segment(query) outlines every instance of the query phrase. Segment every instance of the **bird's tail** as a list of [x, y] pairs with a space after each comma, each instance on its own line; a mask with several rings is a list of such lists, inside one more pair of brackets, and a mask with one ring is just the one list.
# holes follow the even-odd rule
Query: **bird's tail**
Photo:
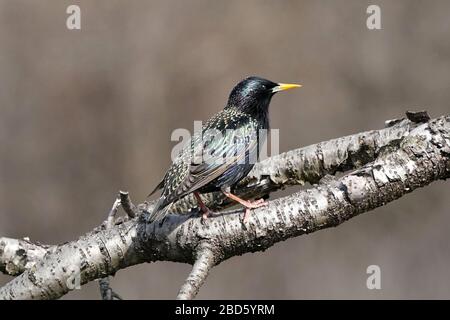
[[166, 198], [162, 196], [162, 197], [159, 198], [152, 211], [148, 213], [147, 222], [149, 222], [158, 221], [163, 219], [168, 213], [169, 210], [171, 206], [171, 203], [167, 203], [165, 202]]

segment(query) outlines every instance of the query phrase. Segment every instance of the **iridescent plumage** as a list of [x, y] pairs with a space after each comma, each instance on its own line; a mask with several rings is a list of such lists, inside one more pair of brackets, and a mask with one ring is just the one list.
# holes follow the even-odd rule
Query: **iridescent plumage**
[[183, 148], [153, 192], [162, 189], [162, 193], [153, 210], [147, 218], [151, 221], [158, 220], [165, 216], [171, 203], [193, 192], [203, 193], [222, 190], [226, 195], [232, 190], [233, 186], [249, 173], [257, 159], [258, 147], [265, 140], [266, 132], [269, 128], [268, 107], [274, 93], [286, 89], [276, 89], [283, 85], [256, 77], [248, 77], [235, 86], [230, 94], [228, 102], [225, 108], [206, 122], [203, 126], [201, 132], [194, 133], [193, 137]]

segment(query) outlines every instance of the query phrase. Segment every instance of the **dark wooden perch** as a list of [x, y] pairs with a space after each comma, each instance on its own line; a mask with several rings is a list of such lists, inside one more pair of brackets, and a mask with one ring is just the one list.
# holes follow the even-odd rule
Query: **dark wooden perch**
[[[266, 197], [272, 192], [288, 186], [310, 183], [312, 187], [269, 202], [269, 206], [253, 210], [248, 223], [244, 225], [241, 220], [244, 211], [225, 209], [231, 205], [221, 194], [209, 194], [204, 197], [206, 204], [220, 212], [202, 224], [196, 210], [190, 210], [196, 205], [192, 196], [181, 200], [172, 208], [183, 215], [169, 215], [162, 225], [156, 223], [146, 224], [144, 207], [152, 207], [153, 203], [144, 203], [135, 207], [125, 192], [119, 196], [129, 217], [127, 221], [117, 221], [108, 227], [104, 224], [75, 241], [60, 245], [46, 246], [27, 241], [0, 237], [0, 271], [16, 277], [0, 289], [0, 299], [56, 299], [70, 291], [70, 281], [77, 275], [81, 284], [113, 275], [119, 270], [139, 263], [159, 261], [174, 261], [192, 264], [193, 268], [179, 292], [178, 299], [193, 299], [212, 267], [231, 257], [250, 252], [263, 251], [277, 242], [325, 228], [336, 226], [353, 217], [383, 205], [434, 181], [450, 178], [450, 115], [431, 120], [425, 112], [408, 112], [407, 118], [387, 121], [386, 128], [357, 134], [328, 141], [284, 153], [258, 163], [248, 177], [241, 182], [237, 193], [246, 198]], [[335, 175], [339, 172], [345, 172], [339, 178]]]

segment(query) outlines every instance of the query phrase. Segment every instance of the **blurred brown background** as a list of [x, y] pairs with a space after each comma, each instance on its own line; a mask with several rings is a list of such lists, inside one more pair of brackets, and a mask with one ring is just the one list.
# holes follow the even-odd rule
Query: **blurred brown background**
[[[230, 1], [122, 1], [0, 0], [0, 235], [12, 237], [27, 237], [45, 243], [58, 243], [75, 239], [103, 221], [119, 189], [129, 190], [136, 201], [141, 201], [159, 180], [169, 164], [171, 148], [177, 143], [170, 141], [170, 133], [177, 128], [193, 129], [193, 120], [206, 119], [223, 107], [233, 85], [245, 76], [258, 75], [277, 81], [303, 83], [303, 89], [275, 97], [271, 107], [272, 128], [280, 128], [281, 151], [361, 131], [382, 127], [385, 120], [402, 116], [406, 110], [426, 108], [433, 117], [449, 113], [450, 89], [450, 1], [345, 1], [341, 0], [279, 1], [260, 0]], [[450, 298], [449, 252], [450, 196], [449, 182], [438, 182], [373, 212], [351, 220], [344, 225], [280, 243], [263, 253], [250, 254], [228, 260], [213, 270], [197, 298], [265, 298], [269, 299], [334, 298]], [[191, 266], [159, 262], [121, 270], [112, 281], [113, 286], [125, 299], [174, 298]], [[366, 9], [369, 4], [379, 4], [382, 11], [382, 30], [371, 31], [366, 28]], [[382, 274], [382, 291], [366, 289], [366, 267], [372, 264], [380, 265]], [[66, 29], [66, 7], [77, 3], [81, 8], [81, 32]], [[93, 282], [67, 295], [67, 299], [99, 299], [97, 282]], [[0, 285], [11, 279], [0, 274]]]

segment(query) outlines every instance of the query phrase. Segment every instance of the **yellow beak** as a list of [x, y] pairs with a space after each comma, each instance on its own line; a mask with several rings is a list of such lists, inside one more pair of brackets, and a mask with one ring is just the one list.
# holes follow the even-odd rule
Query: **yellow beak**
[[302, 87], [302, 85], [298, 84], [292, 84], [278, 83], [278, 85], [272, 89], [273, 94], [274, 93], [277, 92], [291, 89], [298, 88]]

